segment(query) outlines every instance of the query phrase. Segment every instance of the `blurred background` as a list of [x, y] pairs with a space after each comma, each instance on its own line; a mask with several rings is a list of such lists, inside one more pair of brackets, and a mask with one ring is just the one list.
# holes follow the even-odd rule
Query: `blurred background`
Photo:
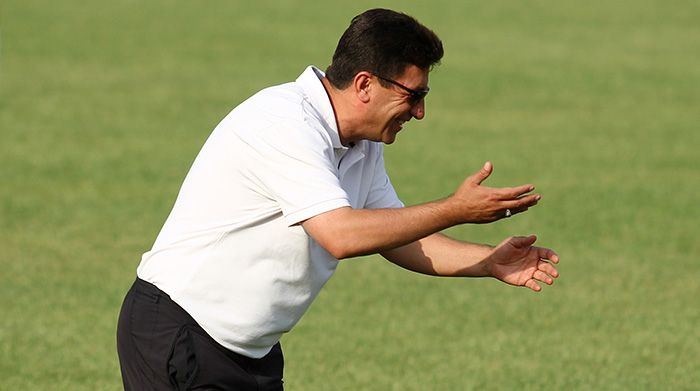
[[406, 12], [434, 30], [442, 38], [447, 55], [431, 75], [426, 119], [409, 123], [386, 152], [387, 171], [406, 205], [444, 197], [489, 159], [496, 169], [486, 184], [499, 187], [533, 182], [544, 199], [526, 214], [488, 225], [456, 227], [448, 233], [463, 240], [496, 244], [510, 235], [538, 233], [539, 242], [560, 252], [562, 278], [539, 294], [486, 279], [439, 279], [408, 273], [376, 256], [344, 261], [305, 317], [283, 340], [286, 358], [285, 377], [287, 390], [322, 390], [697, 389], [700, 385], [700, 253], [698, 195], [700, 187], [700, 4], [696, 1], [475, 1], [359, 1], [322, 4], [288, 1], [67, 1], [4, 0], [0, 5], [0, 390], [119, 390], [121, 385], [115, 345], [116, 320], [123, 296], [132, 282], [141, 254], [149, 249], [168, 214], [188, 168], [214, 126], [238, 103], [264, 87], [294, 80], [309, 63], [326, 69], [338, 39], [353, 17], [369, 8], [384, 7]]

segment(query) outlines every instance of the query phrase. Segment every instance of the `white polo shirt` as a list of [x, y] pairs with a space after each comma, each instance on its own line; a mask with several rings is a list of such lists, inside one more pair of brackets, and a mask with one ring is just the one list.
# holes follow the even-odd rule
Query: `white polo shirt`
[[138, 277], [156, 285], [182, 307], [218, 342], [232, 351], [254, 358], [263, 357], [279, 339], [296, 324], [339, 263], [312, 239], [298, 223], [321, 213], [345, 206], [356, 208], [394, 208], [402, 206], [384, 170], [382, 143], [362, 140], [349, 149], [341, 145], [333, 110], [320, 78], [324, 73], [311, 65], [293, 82], [262, 90], [238, 106], [215, 128], [198, 155], [185, 179], [173, 208], [151, 250], [144, 254], [137, 271]]

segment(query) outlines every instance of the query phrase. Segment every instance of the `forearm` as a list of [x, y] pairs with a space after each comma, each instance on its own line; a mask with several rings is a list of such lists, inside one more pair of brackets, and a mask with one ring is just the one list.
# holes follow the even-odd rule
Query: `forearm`
[[404, 208], [386, 209], [364, 209], [340, 208], [314, 217], [302, 223], [303, 227], [327, 250], [338, 259], [377, 253], [409, 244], [444, 229], [456, 224], [450, 210], [449, 201], [443, 200]]
[[493, 250], [492, 246], [470, 243], [456, 240], [439, 233], [437, 233], [397, 248], [381, 252], [385, 258], [398, 265], [412, 271], [430, 275], [462, 277], [482, 277], [490, 275], [484, 262]]

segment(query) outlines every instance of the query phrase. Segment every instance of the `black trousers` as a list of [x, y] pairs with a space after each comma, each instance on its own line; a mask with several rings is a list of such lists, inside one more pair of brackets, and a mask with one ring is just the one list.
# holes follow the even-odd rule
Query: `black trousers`
[[167, 390], [241, 390], [247, 391], [283, 390], [283, 357], [280, 343], [276, 344], [270, 353], [259, 359], [249, 358], [228, 350], [214, 340], [196, 323], [192, 317], [157, 287], [138, 278], [127, 294], [120, 313], [117, 332], [117, 345], [124, 387], [126, 391]]

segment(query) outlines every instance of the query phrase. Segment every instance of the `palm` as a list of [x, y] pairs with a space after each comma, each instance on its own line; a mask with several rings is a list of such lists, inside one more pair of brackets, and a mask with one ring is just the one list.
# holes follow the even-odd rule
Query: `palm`
[[507, 283], [518, 286], [523, 286], [528, 280], [532, 279], [537, 269], [537, 263], [540, 259], [531, 256], [532, 251], [528, 250], [525, 255], [515, 258], [501, 260], [505, 263], [493, 263], [492, 272], [495, 277]]
[[558, 272], [550, 262], [558, 263], [559, 258], [552, 250], [531, 245], [537, 240], [535, 236], [529, 237], [516, 237], [508, 238], [495, 248], [488, 259], [490, 272], [492, 276], [506, 283], [517, 286], [525, 286], [535, 291], [542, 290], [536, 281], [552, 284], [554, 278], [558, 277]]

